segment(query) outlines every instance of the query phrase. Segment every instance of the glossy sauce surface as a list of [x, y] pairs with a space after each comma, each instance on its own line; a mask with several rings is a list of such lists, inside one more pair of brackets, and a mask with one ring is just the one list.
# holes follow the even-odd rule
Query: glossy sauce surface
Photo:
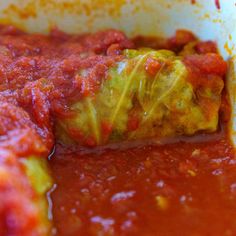
[[59, 146], [51, 161], [52, 172], [56, 182], [55, 188], [51, 195], [53, 205], [52, 210], [55, 227], [53, 231], [55, 235], [169, 235], [236, 235], [236, 160], [231, 145], [225, 136], [221, 134], [213, 140], [201, 142], [169, 144], [157, 147], [150, 146], [123, 150], [109, 150], [94, 154], [86, 154], [70, 153]]

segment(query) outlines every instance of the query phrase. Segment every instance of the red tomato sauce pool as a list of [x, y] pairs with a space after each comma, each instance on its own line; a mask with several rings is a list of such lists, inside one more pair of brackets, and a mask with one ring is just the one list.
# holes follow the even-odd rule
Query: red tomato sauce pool
[[221, 134], [208, 141], [203, 138], [203, 142], [168, 144], [157, 147], [150, 146], [123, 150], [109, 150], [94, 154], [86, 154], [70, 153], [59, 146], [50, 163], [56, 184], [51, 194], [53, 219], [55, 226], [53, 230], [54, 235], [144, 235], [189, 235], [198, 236], [209, 235], [236, 235], [236, 161], [232, 147], [226, 135]]

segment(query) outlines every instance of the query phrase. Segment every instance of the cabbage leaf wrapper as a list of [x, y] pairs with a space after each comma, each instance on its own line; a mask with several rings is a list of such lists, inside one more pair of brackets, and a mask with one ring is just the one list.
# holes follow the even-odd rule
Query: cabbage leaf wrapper
[[[80, 145], [91, 146], [103, 145], [116, 142], [154, 138], [158, 139], [185, 135], [190, 136], [200, 132], [213, 133], [218, 129], [219, 110], [221, 103], [221, 95], [224, 85], [223, 79], [219, 76], [211, 76], [211, 83], [204, 83], [196, 86], [193, 82], [192, 73], [188, 66], [184, 62], [184, 58], [168, 50], [159, 50], [157, 51], [146, 48], [136, 50], [128, 49], [123, 51], [124, 58], [109, 69], [106, 76], [101, 85], [99, 90], [94, 94], [83, 98], [71, 105], [71, 110], [76, 114], [72, 117], [57, 120], [57, 134], [61, 140], [67, 143], [76, 143]], [[208, 79], [209, 75], [202, 75], [198, 72], [198, 76], [204, 76]], [[195, 80], [199, 80], [195, 74]], [[202, 78], [198, 81], [205, 81]]]
[[14, 153], [8, 150], [0, 149], [0, 159], [1, 157], [0, 166], [0, 198], [1, 202], [0, 213], [2, 215], [0, 233], [2, 235], [22, 235], [29, 236], [27, 235], [43, 236], [50, 235], [51, 231], [51, 223], [48, 217], [48, 205], [46, 193], [52, 187], [52, 180], [49, 174], [46, 160], [40, 157], [32, 156], [25, 158], [20, 158], [14, 155]]

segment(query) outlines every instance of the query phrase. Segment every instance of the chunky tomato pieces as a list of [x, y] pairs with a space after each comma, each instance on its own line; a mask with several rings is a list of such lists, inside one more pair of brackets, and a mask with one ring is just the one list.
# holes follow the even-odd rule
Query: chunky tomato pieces
[[209, 74], [221, 76], [225, 75], [227, 70], [227, 64], [220, 55], [213, 53], [208, 53], [204, 55], [192, 55], [186, 56], [184, 60], [188, 66], [189, 65], [190, 67], [194, 67], [204, 74]]

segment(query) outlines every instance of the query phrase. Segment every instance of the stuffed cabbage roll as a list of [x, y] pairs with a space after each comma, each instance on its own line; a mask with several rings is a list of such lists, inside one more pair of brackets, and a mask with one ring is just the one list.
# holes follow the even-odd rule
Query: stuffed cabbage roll
[[[177, 56], [174, 52], [166, 50], [161, 50], [157, 51], [146, 48], [136, 50], [128, 49], [123, 51], [123, 58], [108, 70], [106, 75], [98, 91], [93, 94], [87, 95], [72, 104], [70, 108], [74, 115], [66, 118], [61, 118], [57, 120], [57, 134], [61, 140], [67, 143], [75, 142], [82, 145], [93, 146], [122, 141], [152, 138], [158, 139], [183, 135], [193, 135], [198, 132], [203, 131], [208, 133], [216, 131], [218, 127], [218, 115], [221, 102], [221, 93], [224, 86], [223, 77], [226, 71], [226, 64], [218, 54], [211, 53], [202, 55]], [[86, 70], [77, 72], [82, 76], [86, 76]]]
[[31, 120], [30, 116], [22, 108], [17, 107], [13, 104], [2, 101], [0, 103], [0, 203], [0, 236], [6, 236], [10, 235], [19, 236], [43, 236], [50, 235], [50, 222], [48, 218], [48, 207], [46, 194], [52, 185], [52, 180], [47, 165], [47, 161], [45, 154], [47, 149], [39, 135], [37, 134], [35, 125]]
[[52, 181], [49, 176], [46, 161], [37, 157], [31, 157], [19, 160], [12, 152], [8, 150], [0, 149], [0, 198], [1, 202], [0, 207], [0, 235], [6, 236], [11, 235], [21, 236], [22, 235], [29, 236], [33, 235], [38, 236], [43, 236], [50, 235], [50, 224], [48, 218], [48, 209], [46, 197], [46, 193], [51, 186]]

